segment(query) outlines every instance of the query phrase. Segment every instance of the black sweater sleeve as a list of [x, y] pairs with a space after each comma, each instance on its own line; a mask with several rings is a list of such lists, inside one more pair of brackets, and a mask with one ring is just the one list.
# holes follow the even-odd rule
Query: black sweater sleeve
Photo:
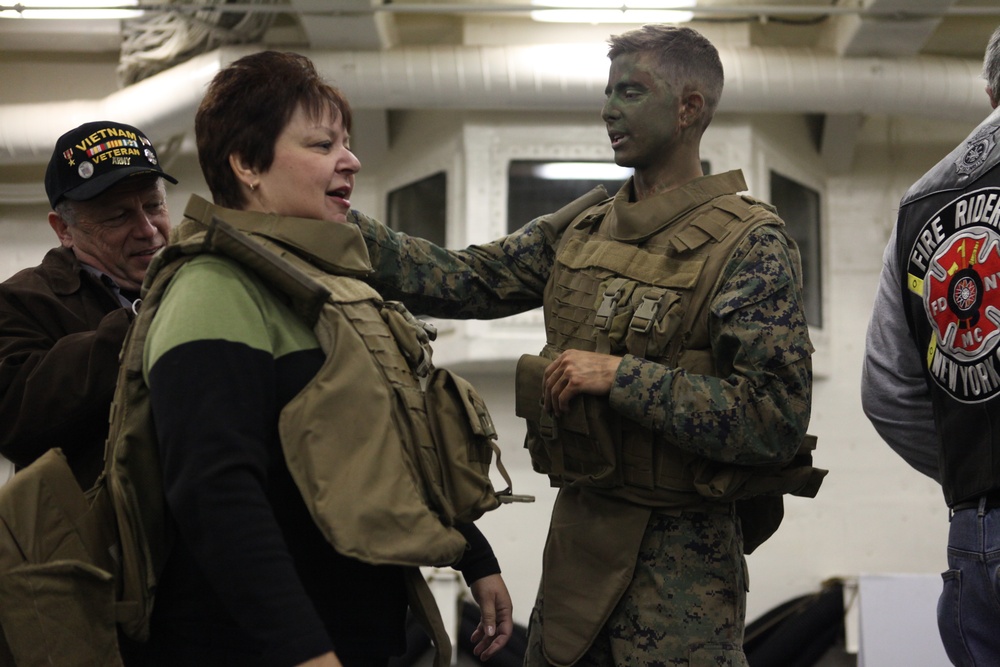
[[486, 576], [501, 572], [499, 564], [487, 539], [475, 524], [461, 524], [456, 524], [456, 528], [461, 532], [468, 542], [468, 547], [459, 562], [455, 565], [455, 569], [461, 571], [467, 584], [471, 585], [475, 581]]

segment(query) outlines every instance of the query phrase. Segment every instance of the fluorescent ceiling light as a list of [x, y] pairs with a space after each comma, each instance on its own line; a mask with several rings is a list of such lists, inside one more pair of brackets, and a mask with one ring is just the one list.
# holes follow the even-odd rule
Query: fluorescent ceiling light
[[142, 11], [126, 9], [138, 5], [138, 0], [21, 0], [15, 7], [21, 7], [20, 12], [12, 8], [0, 10], [0, 18], [45, 19], [121, 19], [135, 17], [141, 15]]
[[658, 23], [680, 23], [692, 20], [694, 12], [682, 10], [687, 7], [694, 7], [697, 0], [676, 0], [666, 3], [655, 0], [627, 0], [616, 2], [612, 0], [532, 0], [534, 4], [545, 8], [531, 11], [531, 19], [543, 22], [598, 23], [635, 23], [639, 24]]
[[632, 169], [624, 167], [608, 162], [551, 162], [532, 166], [532, 175], [537, 178], [549, 180], [587, 180], [610, 181], [623, 181], [632, 175]]

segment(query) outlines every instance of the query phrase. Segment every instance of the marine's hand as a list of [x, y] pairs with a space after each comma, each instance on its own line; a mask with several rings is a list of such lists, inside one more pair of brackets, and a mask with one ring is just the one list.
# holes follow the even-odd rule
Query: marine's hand
[[333, 652], [329, 652], [301, 663], [296, 667], [342, 667], [342, 664]]
[[485, 661], [492, 657], [506, 645], [513, 633], [512, 602], [509, 592], [500, 574], [495, 574], [478, 579], [470, 585], [473, 596], [481, 611], [481, 620], [471, 637], [474, 655]]
[[567, 411], [571, 399], [582, 393], [597, 395], [606, 395], [610, 392], [621, 357], [598, 353], [578, 350], [567, 350], [558, 356], [545, 370], [543, 376], [543, 406], [557, 416]]

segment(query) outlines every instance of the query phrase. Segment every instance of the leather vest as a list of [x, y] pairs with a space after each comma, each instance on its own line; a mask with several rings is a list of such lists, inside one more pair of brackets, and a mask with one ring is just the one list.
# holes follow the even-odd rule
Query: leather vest
[[896, 231], [896, 256], [900, 270], [902, 298], [907, 321], [923, 362], [940, 440], [940, 470], [945, 500], [950, 506], [1000, 488], [1000, 431], [995, 424], [1000, 402], [1000, 250], [1000, 108], [980, 124], [969, 137], [911, 187], [901, 201]]
[[[543, 368], [563, 350], [576, 349], [621, 355], [625, 353], [698, 374], [717, 375], [710, 348], [709, 303], [718, 286], [722, 270], [738, 243], [760, 225], [783, 226], [772, 207], [747, 195], [719, 194], [672, 219], [646, 226], [642, 233], [632, 235], [617, 217], [615, 200], [627, 198], [628, 184], [616, 196], [579, 214], [566, 228], [558, 244], [556, 260], [544, 295], [547, 344], [540, 357], [520, 360], [518, 414], [528, 421], [527, 445], [536, 471], [548, 474], [553, 486], [585, 485], [636, 503], [654, 506], [691, 506], [710, 500], [730, 501], [742, 496], [751, 477], [761, 471], [718, 464], [658, 440], [650, 429], [620, 416], [609, 406], [607, 397], [581, 395], [572, 402], [569, 413], [554, 421], [537, 403]], [[738, 172], [723, 174], [730, 192], [746, 188]], [[779, 486], [768, 491], [786, 492], [792, 489]]]

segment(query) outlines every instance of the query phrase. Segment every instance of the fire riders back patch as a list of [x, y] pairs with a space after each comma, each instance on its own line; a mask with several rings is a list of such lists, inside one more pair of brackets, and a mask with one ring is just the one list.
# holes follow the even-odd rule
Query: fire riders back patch
[[935, 382], [956, 400], [967, 403], [976, 403], [988, 400], [1000, 392], [1000, 304], [1000, 188], [992, 187], [963, 194], [947, 204], [924, 223], [910, 251], [907, 261], [907, 277], [909, 290], [920, 297], [933, 332], [926, 352], [928, 369]]

